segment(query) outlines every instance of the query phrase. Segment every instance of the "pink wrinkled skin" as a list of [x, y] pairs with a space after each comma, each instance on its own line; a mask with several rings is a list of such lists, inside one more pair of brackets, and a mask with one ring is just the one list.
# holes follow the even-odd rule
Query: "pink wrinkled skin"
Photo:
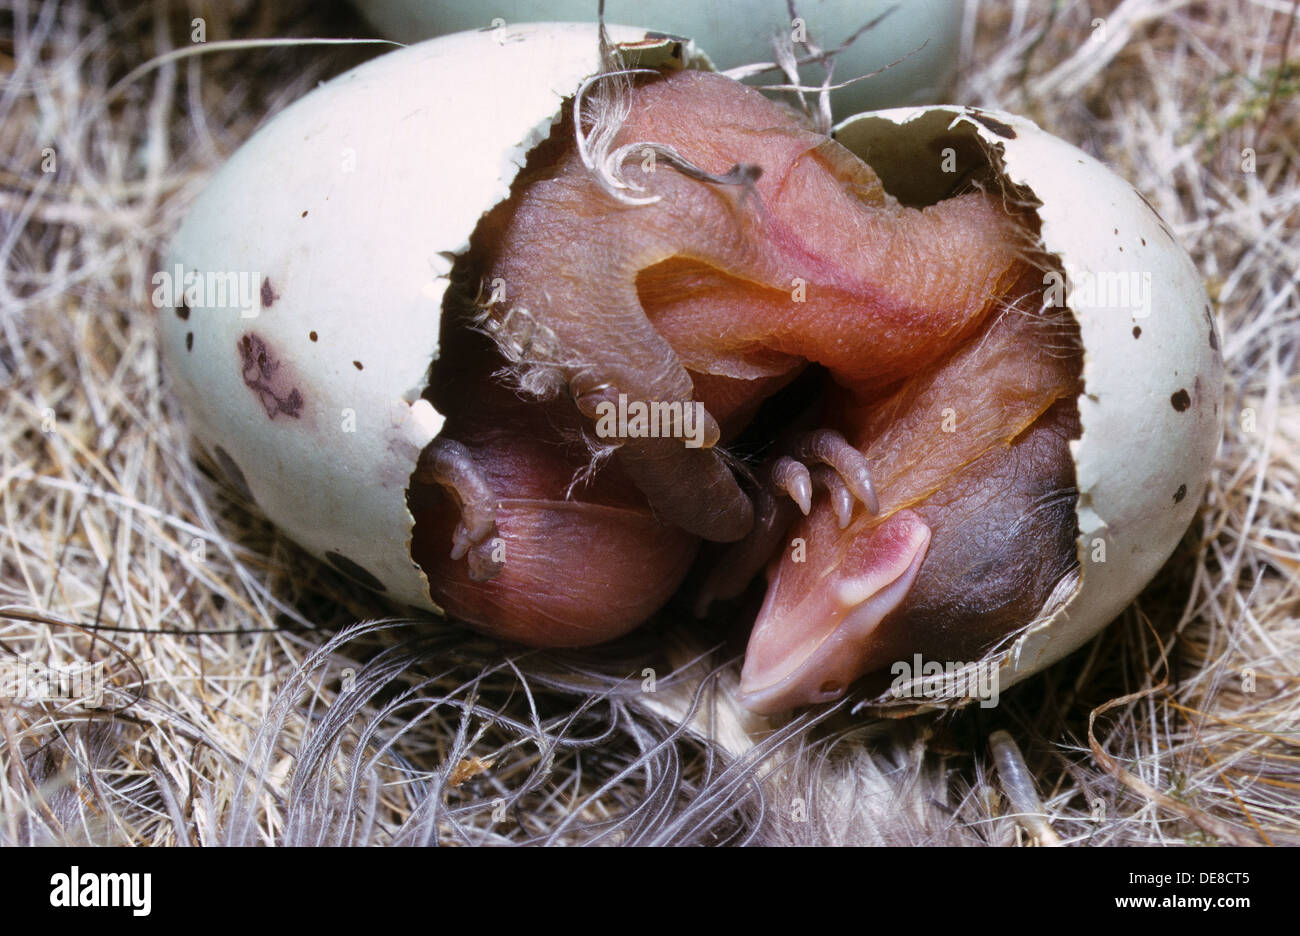
[[[481, 223], [459, 282], [461, 305], [443, 320], [442, 353], [427, 395], [448, 419], [441, 438], [462, 444], [469, 457], [453, 462], [475, 485], [418, 473], [409, 496], [417, 524], [411, 552], [432, 581], [432, 597], [453, 615], [492, 635], [537, 646], [578, 646], [610, 640], [646, 621], [681, 586], [702, 541], [754, 543], [764, 519], [753, 483], [737, 474], [726, 448], [754, 427], [759, 408], [813, 364], [823, 370], [806, 429], [833, 428], [866, 458], [879, 507], [833, 495], [823, 469], [803, 517], [785, 495], [767, 570], [768, 592], [753, 628], [742, 676], [742, 702], [768, 713], [837, 698], [858, 678], [914, 651], [964, 659], [1029, 620], [1073, 559], [1073, 467], [1067, 443], [1077, 430], [1078, 357], [1061, 322], [1039, 314], [1034, 287], [1041, 275], [1025, 259], [1026, 219], [1008, 215], [1001, 198], [971, 190], [922, 209], [902, 206], [887, 195], [870, 167], [757, 92], [714, 74], [677, 71], [639, 85], [616, 145], [648, 140], [671, 147], [692, 168], [684, 172], [669, 159], [630, 159], [623, 175], [658, 202], [626, 205], [602, 189], [562, 130], [533, 154], [508, 200]], [[703, 404], [704, 445], [689, 448], [678, 438], [594, 438], [598, 409], [621, 394], [632, 400]], [[591, 441], [617, 446], [592, 468]], [[465, 533], [476, 505], [486, 533]]]

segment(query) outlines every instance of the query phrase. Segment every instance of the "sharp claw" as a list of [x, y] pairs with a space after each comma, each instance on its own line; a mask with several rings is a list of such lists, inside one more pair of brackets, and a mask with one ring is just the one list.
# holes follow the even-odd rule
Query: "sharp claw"
[[852, 474], [845, 482], [852, 493], [864, 506], [869, 513], [874, 515], [879, 513], [879, 504], [869, 470], [865, 467], [861, 467]]
[[812, 498], [812, 480], [808, 468], [800, 462], [788, 457], [781, 457], [774, 465], [772, 471], [772, 479], [777, 488], [785, 491], [798, 506], [805, 516], [810, 513]]
[[837, 498], [834, 503], [834, 507], [836, 514], [838, 527], [842, 530], [847, 528], [851, 522], [852, 508], [852, 499], [847, 490], [843, 492], [846, 496], [842, 499]]
[[840, 529], [845, 529], [851, 521], [854, 503], [854, 496], [844, 480], [836, 471], [828, 466], [822, 465], [812, 470], [812, 478], [815, 484], [827, 491]]
[[803, 457], [830, 466], [839, 474], [855, 498], [862, 503], [868, 512], [876, 515], [879, 511], [879, 503], [872, 483], [870, 465], [864, 454], [854, 447], [837, 431], [824, 429], [810, 433], [802, 440], [798, 452]]

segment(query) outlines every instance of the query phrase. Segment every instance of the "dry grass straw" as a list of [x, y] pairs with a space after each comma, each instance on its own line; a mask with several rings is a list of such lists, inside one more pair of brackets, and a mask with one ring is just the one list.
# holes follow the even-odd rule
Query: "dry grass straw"
[[[1300, 842], [1300, 538], [1296, 501], [1300, 470], [1297, 270], [1300, 266], [1300, 72], [1282, 64], [1292, 2], [1136, 0], [1107, 4], [970, 3], [958, 101], [1019, 111], [1112, 164], [1153, 202], [1197, 260], [1215, 300], [1228, 368], [1225, 437], [1202, 513], [1163, 572], [1113, 626], [1074, 657], [1004, 696], [998, 708], [893, 722], [865, 720], [846, 704], [775, 727], [753, 721], [733, 705], [736, 645], [672, 615], [614, 646], [584, 653], [514, 652], [443, 623], [388, 621], [376, 600], [308, 557], [223, 486], [193, 450], [160, 371], [148, 282], [185, 207], [216, 166], [266, 117], [324, 78], [377, 53], [376, 46], [254, 48], [176, 59], [118, 85], [135, 66], [188, 44], [191, 17], [204, 16], [209, 39], [367, 35], [348, 11], [301, 3], [140, 3], [110, 14], [82, 1], [0, 5], [0, 433], [0, 665], [102, 660], [109, 686], [100, 710], [71, 701], [0, 698], [0, 843], [237, 843], [540, 842], [1111, 843]], [[1256, 171], [1242, 172], [1244, 149], [1253, 148]]]

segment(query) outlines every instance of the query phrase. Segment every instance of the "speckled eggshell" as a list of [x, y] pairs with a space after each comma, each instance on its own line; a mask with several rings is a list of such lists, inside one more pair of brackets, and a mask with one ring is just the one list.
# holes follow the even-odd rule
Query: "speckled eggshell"
[[[208, 295], [187, 307], [159, 309], [167, 374], [198, 436], [233, 482], [293, 538], [349, 575], [407, 605], [434, 610], [426, 579], [408, 554], [413, 523], [404, 495], [419, 452], [440, 430], [443, 418], [419, 397], [436, 356], [441, 304], [451, 266], [483, 214], [504, 199], [529, 150], [547, 136], [564, 102], [598, 66], [595, 28], [589, 24], [518, 24], [502, 30], [454, 34], [379, 57], [312, 92], [269, 122], [228, 161], [193, 205], [175, 240], [164, 272], [242, 275], [253, 299], [248, 308]], [[956, 178], [940, 169], [944, 146], [991, 160], [1008, 182], [1036, 197], [1044, 247], [1059, 259], [1072, 284], [1098, 275], [1149, 274], [1150, 310], [1071, 300], [1085, 348], [1082, 438], [1072, 445], [1079, 479], [1080, 587], [1019, 637], [1001, 665], [1003, 687], [1063, 657], [1099, 631], [1129, 603], [1172, 552], [1199, 504], [1220, 433], [1223, 363], [1202, 279], [1163, 221], [1132, 187], [1091, 157], [1017, 116], [953, 106], [863, 113], [840, 124], [835, 136], [875, 168], [891, 192], [912, 203], [932, 203], [952, 191]], [[636, 29], [610, 27], [611, 37], [645, 66], [709, 67], [691, 44]]]
[[[956, 71], [964, 5], [952, 0], [801, 0], [794, 4], [809, 37], [828, 50], [853, 43], [836, 55], [835, 80], [839, 82], [876, 72], [872, 76], [833, 91], [831, 100], [837, 114], [851, 114], [874, 108], [927, 104], [941, 100]], [[788, 0], [606, 0], [605, 17], [614, 22], [634, 22], [651, 29], [695, 39], [707, 51], [716, 68], [725, 70], [773, 59], [770, 37], [777, 31], [793, 35]], [[496, 0], [488, 5], [476, 0], [353, 0], [354, 4], [384, 36], [406, 43], [456, 31], [489, 28], [497, 20], [508, 33], [516, 23], [539, 20], [585, 20], [597, 17], [596, 0]], [[805, 82], [820, 83], [823, 76], [820, 65], [809, 65], [801, 72]], [[758, 83], [785, 82], [780, 72], [755, 77]], [[797, 46], [797, 54], [806, 55], [806, 49]]]
[[[1200, 274], [1165, 222], [1135, 188], [1092, 157], [1022, 118], [1005, 113], [955, 107], [891, 109], [848, 119], [836, 128], [836, 138], [871, 163], [891, 192], [918, 203], [936, 200], [952, 188], [955, 176], [941, 171], [944, 148], [970, 156], [972, 140], [1008, 181], [1037, 197], [1043, 246], [1061, 261], [1071, 295], [1067, 304], [1080, 324], [1084, 353], [1084, 392], [1078, 401], [1083, 436], [1071, 444], [1077, 470], [1080, 583], [1073, 596], [1019, 636], [1001, 666], [1002, 688], [1055, 662], [1087, 641], [1117, 616], [1170, 556], [1200, 504], [1221, 433], [1219, 416], [1223, 398], [1223, 365], [1209, 301]], [[1106, 278], [1150, 285], [1130, 290], [1129, 299], [1102, 288]]]
[[[420, 451], [440, 430], [443, 419], [420, 395], [437, 352], [441, 306], [450, 267], [483, 214], [504, 198], [528, 151], [548, 134], [565, 100], [599, 67], [596, 27], [590, 24], [523, 24], [502, 33], [461, 33], [385, 54], [313, 90], [266, 124], [229, 159], [192, 206], [173, 242], [165, 273], [233, 274], [254, 298], [248, 309], [208, 292], [201, 303], [159, 310], [166, 373], [198, 436], [233, 482], [291, 537], [344, 572], [408, 605], [435, 611], [426, 579], [408, 553], [412, 526], [404, 495]], [[645, 66], [700, 66], [709, 64], [689, 43], [646, 35], [644, 30], [610, 26], [611, 39]]]

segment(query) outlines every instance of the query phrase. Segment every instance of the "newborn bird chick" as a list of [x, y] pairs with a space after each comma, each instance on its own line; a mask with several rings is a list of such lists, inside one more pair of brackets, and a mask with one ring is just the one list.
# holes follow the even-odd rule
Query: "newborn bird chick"
[[[621, 180], [655, 201], [628, 203], [612, 197], [563, 127], [532, 153], [509, 198], [486, 216], [471, 241], [469, 267], [491, 297], [475, 324], [494, 338], [497, 352], [447, 336], [429, 394], [448, 424], [422, 460], [410, 500], [418, 519], [413, 554], [434, 582], [434, 599], [480, 629], [538, 645], [597, 643], [625, 632], [661, 605], [681, 580], [701, 538], [743, 543], [764, 562], [792, 519], [792, 506], [760, 491], [760, 521], [718, 446], [741, 432], [761, 404], [812, 362], [824, 367], [833, 388], [825, 429], [807, 435], [772, 477], [807, 513], [789, 533], [807, 545], [807, 562], [780, 550], [769, 569], [769, 593], [751, 639], [742, 685], [746, 705], [763, 712], [834, 698], [856, 677], [941, 634], [981, 645], [1021, 625], [1041, 604], [1032, 601], [1071, 556], [1073, 466], [1065, 443], [1078, 387], [1077, 357], [1052, 355], [1030, 300], [1036, 275], [1022, 259], [1026, 235], [998, 199], [974, 191], [919, 209], [898, 205], [866, 164], [754, 90], [716, 74], [666, 72], [633, 89], [631, 110], [612, 143], [632, 154]], [[600, 417], [620, 400], [704, 405], [699, 444], [632, 433], [595, 440], [616, 447], [613, 462], [591, 467], [592, 483], [569, 497], [571, 480], [589, 466], [590, 452], [564, 443], [574, 435], [599, 436]], [[974, 576], [986, 588], [972, 588], [970, 570], [978, 555], [1009, 556], [1014, 566]], [[499, 359], [510, 362], [515, 391], [492, 376]], [[1028, 531], [1015, 523], [1023, 509], [1041, 522]], [[957, 412], [956, 432], [943, 432], [947, 408]], [[1054, 509], [1029, 509], [1046, 495]]]
[[566, 134], [553, 134], [548, 157], [530, 160], [510, 201], [491, 213], [476, 233], [476, 246], [491, 259], [485, 275], [500, 299], [488, 312], [488, 324], [507, 353], [519, 358], [524, 385], [554, 392], [565, 389], [588, 421], [619, 401], [705, 403], [701, 447], [686, 446], [681, 438], [622, 436], [603, 440], [617, 446], [617, 459], [661, 519], [708, 539], [733, 542], [750, 532], [753, 506], [715, 445], [811, 359], [860, 387], [882, 387], [931, 365], [973, 332], [1016, 273], [1018, 228], [994, 200], [973, 192], [918, 211], [887, 198], [876, 175], [856, 157], [753, 89], [713, 73], [669, 71], [634, 89], [631, 110], [613, 142], [636, 157], [620, 170], [654, 202], [627, 204], [612, 196]]
[[1031, 621], [1060, 581], [1075, 568], [1074, 469], [1068, 441], [1080, 434], [1075, 399], [1082, 386], [1072, 319], [1038, 310], [1032, 275], [1027, 273], [1023, 301], [998, 314], [986, 330], [936, 368], [914, 375], [884, 401], [866, 403], [842, 391], [834, 420], [871, 463], [881, 506], [878, 514], [860, 513], [845, 524], [843, 508], [831, 497], [816, 504], [787, 533], [798, 550], [782, 549], [768, 566], [768, 592], [751, 634], [742, 675], [742, 702], [753, 711], [766, 713], [838, 698], [856, 678], [918, 653], [942, 661], [974, 661], [995, 642]]

